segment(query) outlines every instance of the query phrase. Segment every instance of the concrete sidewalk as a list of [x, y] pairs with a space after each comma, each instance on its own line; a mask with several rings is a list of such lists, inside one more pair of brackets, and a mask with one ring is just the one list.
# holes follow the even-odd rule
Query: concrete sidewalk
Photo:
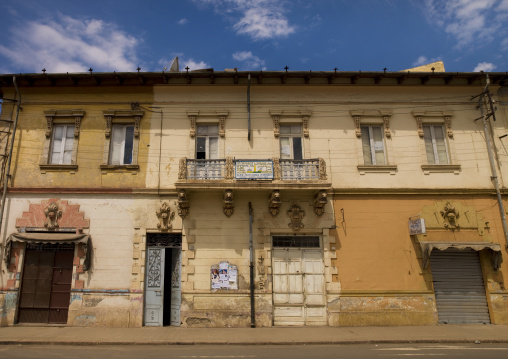
[[64, 327], [28, 326], [0, 327], [0, 344], [43, 344], [66, 345], [181, 345], [206, 344], [210, 345], [223, 344], [254, 345], [270, 344], [274, 345], [315, 344], [407, 343], [474, 343], [478, 341], [485, 343], [508, 343], [508, 325], [440, 325], [436, 326], [376, 327], [302, 327], [242, 328], [179, 328], [173, 327], [155, 328], [151, 327], [135, 328]]

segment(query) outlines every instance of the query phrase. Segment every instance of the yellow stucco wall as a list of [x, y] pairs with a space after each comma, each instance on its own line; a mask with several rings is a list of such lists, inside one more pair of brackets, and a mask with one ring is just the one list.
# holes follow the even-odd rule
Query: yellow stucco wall
[[[147, 111], [141, 121], [140, 126], [139, 151], [138, 159], [139, 171], [101, 171], [100, 166], [102, 164], [105, 138], [106, 122], [102, 110], [131, 110], [131, 102], [138, 102], [142, 105], [152, 104], [152, 90], [148, 87], [104, 88], [56, 88], [36, 89], [22, 88], [22, 109], [20, 113], [12, 163], [12, 183], [14, 187], [63, 188], [135, 188], [144, 187], [150, 137], [149, 133], [152, 113]], [[82, 118], [77, 155], [78, 170], [41, 170], [39, 166], [45, 142], [46, 120], [43, 111], [54, 110], [77, 110], [84, 110], [86, 115]], [[65, 123], [74, 123], [74, 118], [68, 118]], [[3, 116], [10, 115], [6, 112]]]
[[[482, 242], [497, 243], [501, 245], [503, 259], [507, 255], [497, 202], [495, 196], [390, 196], [373, 194], [361, 196], [342, 195], [336, 197], [334, 202], [337, 230], [337, 261], [338, 274], [333, 277], [334, 281], [340, 282], [341, 289], [340, 311], [338, 325], [412, 324], [412, 325], [437, 323], [437, 313], [434, 302], [431, 267], [423, 268], [421, 250], [418, 241], [441, 241]], [[492, 322], [498, 324], [505, 324], [507, 316], [506, 302], [508, 295], [505, 285], [505, 277], [508, 273], [508, 263], [505, 259], [499, 271], [494, 271], [488, 255], [482, 252], [481, 258]], [[454, 231], [434, 228], [427, 228], [428, 234], [410, 237], [408, 227], [408, 218], [420, 215], [430, 227], [435, 213], [440, 216], [438, 208], [449, 202], [460, 209], [462, 228]], [[467, 216], [475, 221], [479, 217], [480, 229], [468, 225]], [[484, 222], [489, 222], [489, 227], [482, 230]], [[465, 215], [462, 207], [469, 209]]]

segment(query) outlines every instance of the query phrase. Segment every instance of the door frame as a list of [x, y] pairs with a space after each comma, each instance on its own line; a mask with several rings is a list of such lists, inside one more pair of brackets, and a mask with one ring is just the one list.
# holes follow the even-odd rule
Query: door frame
[[[144, 282], [143, 306], [142, 310], [143, 312], [142, 320], [143, 326], [145, 326], [147, 301], [146, 295], [148, 286], [147, 278], [148, 274], [148, 248], [157, 248], [165, 250], [170, 248], [173, 255], [173, 250], [178, 249], [180, 252], [179, 271], [181, 275], [182, 239], [184, 235], [180, 232], [167, 232], [163, 233], [159, 232], [146, 232], [145, 265], [145, 273], [143, 278]], [[171, 306], [168, 308], [164, 308], [164, 298], [162, 308], [164, 314], [164, 310], [171, 311]], [[171, 296], [174, 293], [171, 287], [168, 294]], [[167, 288], [163, 288], [163, 296], [167, 295], [164, 292]], [[181, 277], [180, 279], [180, 292], [181, 290]], [[180, 296], [180, 306], [181, 304], [181, 294]], [[166, 273], [164, 267], [164, 276]], [[164, 265], [166, 266], [166, 259]], [[163, 317], [161, 321], [163, 324]], [[174, 326], [171, 323], [170, 326]]]
[[[54, 246], [55, 248], [54, 252], [58, 251], [57, 247], [62, 246], [72, 246], [73, 249], [63, 250], [67, 252], [72, 252], [72, 258], [76, 257], [76, 253], [78, 246], [74, 243], [69, 243], [65, 242], [59, 243], [47, 243], [37, 242], [33, 243], [25, 242], [25, 245], [23, 249], [23, 253], [21, 266], [20, 271], [20, 279], [16, 304], [16, 308], [14, 318], [14, 324], [19, 324], [20, 307], [21, 303], [22, 291], [25, 274], [25, 267], [27, 255], [27, 251], [30, 250], [29, 246], [36, 246], [43, 247]], [[67, 309], [67, 319], [66, 323], [49, 323], [49, 317], [50, 313], [48, 313], [48, 319], [45, 323], [41, 322], [34, 322], [35, 324], [48, 325], [56, 325], [54, 324], [66, 325], [68, 321], [69, 310], [70, 306], [70, 298]], [[51, 288], [53, 287], [53, 274], [55, 267], [55, 258], [53, 258], [52, 272], [51, 279]], [[75, 270], [73, 262], [71, 262], [71, 277], [73, 279], [75, 273], [74, 270]], [[69, 297], [71, 296], [73, 285], [73, 281], [72, 279], [69, 288]], [[48, 308], [49, 312], [51, 309], [51, 301]], [[50, 295], [50, 302], [51, 300], [51, 295], [53, 292], [51, 289]], [[23, 322], [26, 323], [32, 323], [30, 322]]]
[[[309, 324], [307, 320], [307, 298], [305, 294], [305, 271], [304, 267], [305, 263], [304, 258], [304, 253], [306, 249], [310, 251], [318, 252], [320, 255], [322, 267], [322, 276], [323, 282], [322, 287], [323, 307], [325, 311], [325, 316], [324, 320], [328, 325], [328, 317], [326, 311], [327, 306], [325, 269], [324, 246], [324, 238], [320, 235], [315, 235], [273, 234], [270, 236], [271, 240], [271, 258], [272, 274], [274, 270], [275, 251], [278, 249], [283, 249], [287, 250], [292, 249], [296, 249], [300, 250], [301, 255], [302, 285], [302, 289], [303, 301], [302, 306], [304, 314], [303, 317], [303, 326], [307, 326]], [[297, 246], [293, 240], [297, 238], [315, 238], [319, 239], [317, 244], [311, 240], [304, 246]], [[275, 326], [275, 311], [276, 305], [274, 300], [275, 290], [274, 285], [276, 280], [272, 280], [272, 325]], [[274, 244], [274, 237], [280, 237], [280, 242], [276, 247]], [[284, 241], [288, 243], [288, 246], [284, 246]], [[311, 307], [316, 307], [315, 305], [311, 305]]]

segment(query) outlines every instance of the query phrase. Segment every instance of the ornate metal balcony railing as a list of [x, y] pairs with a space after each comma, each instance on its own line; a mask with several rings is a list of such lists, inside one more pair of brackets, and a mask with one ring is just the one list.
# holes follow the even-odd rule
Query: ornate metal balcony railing
[[320, 179], [319, 172], [319, 159], [299, 160], [284, 160], [280, 160], [281, 180], [301, 180]]
[[206, 160], [186, 159], [186, 167], [187, 179], [214, 180], [219, 180], [225, 178], [226, 164], [226, 160], [222, 159], [214, 160]]
[[[232, 156], [225, 159], [209, 160], [200, 160], [184, 158], [180, 158], [179, 180], [235, 180], [235, 167], [237, 163], [248, 161], [256, 162], [256, 160], [235, 160]], [[316, 159], [294, 160], [282, 160], [277, 157], [267, 160], [261, 160], [266, 167], [266, 163], [273, 164], [273, 180], [291, 181], [312, 180], [321, 180], [323, 181], [327, 179], [326, 170], [326, 162], [321, 158]], [[266, 180], [267, 178], [261, 178]]]

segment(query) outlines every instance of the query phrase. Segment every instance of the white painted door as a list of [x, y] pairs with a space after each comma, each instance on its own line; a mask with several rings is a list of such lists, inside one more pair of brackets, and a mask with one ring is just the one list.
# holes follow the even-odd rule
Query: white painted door
[[291, 248], [275, 248], [273, 252], [273, 285], [274, 319], [274, 325], [326, 325], [327, 323], [324, 293], [324, 270], [321, 249]]
[[180, 326], [180, 317], [181, 295], [181, 249], [174, 248], [172, 251], [171, 273], [172, 277], [171, 284], [171, 309], [170, 316], [171, 326]]
[[164, 293], [164, 274], [165, 252], [165, 248], [148, 248], [147, 268], [145, 308], [145, 326], [163, 326], [163, 315]]

